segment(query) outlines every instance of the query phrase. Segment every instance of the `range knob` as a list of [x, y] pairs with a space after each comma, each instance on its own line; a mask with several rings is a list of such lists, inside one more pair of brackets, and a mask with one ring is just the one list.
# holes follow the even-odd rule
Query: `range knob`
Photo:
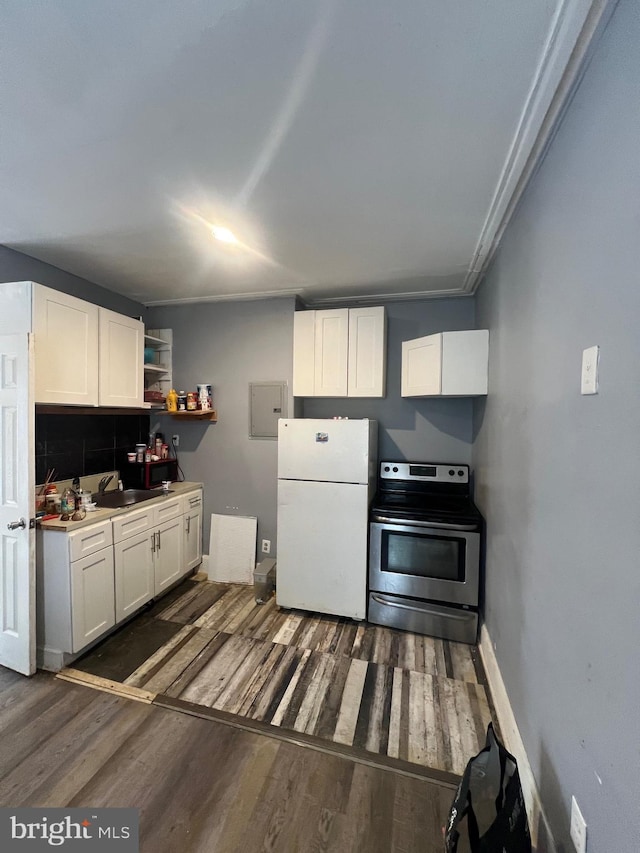
[[396, 466], [393, 467], [393, 472], [396, 473], [398, 472], [398, 467]]
[[459, 470], [458, 473], [459, 476], [464, 476], [464, 472], [463, 470]]
[[450, 469], [448, 473], [449, 473], [450, 476], [454, 476], [455, 472], [453, 469]]
[[390, 467], [388, 466], [384, 466], [384, 470], [385, 472], [389, 472], [390, 471]]

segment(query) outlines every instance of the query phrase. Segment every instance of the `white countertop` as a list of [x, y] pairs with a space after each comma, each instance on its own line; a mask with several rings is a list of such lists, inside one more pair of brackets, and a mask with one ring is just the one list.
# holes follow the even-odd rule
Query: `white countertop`
[[113, 508], [97, 509], [87, 512], [85, 518], [79, 521], [62, 521], [58, 519], [52, 519], [45, 522], [38, 522], [38, 527], [43, 530], [68, 532], [116, 517], [140, 508], [148, 507], [203, 487], [202, 483], [185, 481], [172, 483], [168, 493], [164, 493], [158, 488], [158, 497], [120, 508]]

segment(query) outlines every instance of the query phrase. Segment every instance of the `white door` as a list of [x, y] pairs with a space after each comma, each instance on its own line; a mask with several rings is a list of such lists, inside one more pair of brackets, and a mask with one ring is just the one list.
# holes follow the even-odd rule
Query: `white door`
[[301, 418], [297, 419], [280, 419], [278, 435], [278, 478], [287, 479], [354, 483], [367, 483], [369, 475], [370, 435], [370, 421], [366, 419], [342, 420]]
[[361, 619], [365, 618], [366, 604], [368, 512], [368, 490], [366, 485], [292, 481], [282, 480], [278, 482], [278, 506], [277, 529], [278, 537], [276, 598], [280, 606]]
[[155, 555], [155, 595], [158, 595], [181, 577], [183, 573], [183, 518], [182, 515], [161, 525], [157, 530], [157, 545]]
[[385, 307], [379, 307], [349, 309], [348, 397], [385, 397], [386, 357]]
[[35, 670], [35, 536], [29, 525], [35, 502], [33, 373], [32, 368], [32, 337], [26, 333], [0, 337], [0, 664], [29, 676]]
[[144, 324], [139, 321], [100, 307], [99, 312], [99, 402], [101, 406], [141, 407], [143, 402], [144, 380], [143, 366]]
[[150, 530], [117, 543], [114, 546], [115, 606], [115, 619], [117, 623], [131, 615], [154, 596], [154, 559], [157, 543], [156, 530]]
[[194, 568], [202, 562], [201, 551], [201, 515], [199, 511], [187, 513], [184, 517], [184, 542], [183, 544], [184, 574]]
[[329, 309], [315, 311], [314, 368], [314, 395], [324, 397], [347, 397], [347, 365], [348, 359], [349, 309]]
[[93, 406], [98, 405], [98, 306], [61, 292], [39, 285], [33, 285], [33, 329], [35, 336], [35, 400], [40, 403], [54, 403]]
[[113, 548], [109, 546], [72, 563], [71, 572], [72, 624], [73, 652], [77, 652], [115, 625], [114, 580], [114, 557]]

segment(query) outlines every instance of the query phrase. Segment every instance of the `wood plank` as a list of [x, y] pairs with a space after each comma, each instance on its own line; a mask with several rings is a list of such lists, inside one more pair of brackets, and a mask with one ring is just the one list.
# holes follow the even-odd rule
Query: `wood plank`
[[272, 725], [277, 726], [281, 725], [292, 701], [297, 687], [306, 667], [311, 654], [311, 650], [304, 650], [300, 656], [292, 676], [289, 681], [275, 712], [269, 721]]
[[204, 629], [193, 629], [185, 638], [184, 642], [175, 645], [163, 659], [158, 661], [158, 666], [150, 668], [146, 676], [140, 677], [140, 683], [147, 690], [157, 693], [165, 693], [171, 686], [184, 672], [211, 642], [218, 634]]
[[339, 743], [352, 744], [355, 733], [368, 666], [366, 661], [352, 659], [346, 681], [336, 724], [333, 740]]
[[238, 665], [243, 659], [247, 649], [247, 644], [252, 641], [236, 636], [231, 636], [214, 656], [210, 659], [182, 693], [181, 698], [207, 706], [212, 706], [235, 672]]
[[56, 678], [78, 684], [125, 698], [136, 701], [146, 703], [152, 702], [155, 697], [155, 693], [135, 687], [70, 668], [67, 668], [57, 673]]
[[200, 583], [190, 592], [178, 599], [170, 606], [158, 613], [157, 618], [187, 624], [195, 623], [214, 603], [228, 593], [229, 589], [228, 585], [208, 583]]
[[[212, 634], [212, 638], [185, 668], [179, 676], [173, 681], [169, 687], [164, 690], [164, 694], [174, 697], [180, 696], [187, 687], [196, 677], [206, 665], [219, 651], [226, 642], [230, 639], [231, 635], [225, 634], [221, 632], [217, 632]], [[198, 635], [205, 637], [213, 633], [206, 629], [198, 629]]]
[[452, 677], [457, 680], [472, 683], [477, 683], [477, 678], [475, 666], [471, 653], [471, 646], [461, 643], [449, 642], [449, 649], [453, 672]]
[[393, 671], [392, 694], [392, 699], [390, 712], [387, 754], [391, 757], [398, 758], [400, 753], [400, 728], [401, 712], [402, 690], [402, 670], [398, 667], [394, 667]]
[[194, 633], [197, 629], [187, 626], [182, 626], [172, 637], [149, 657], [142, 662], [133, 672], [124, 679], [124, 683], [133, 686], [141, 687], [163, 664], [166, 659], [170, 656], [175, 649], [181, 647]]
[[272, 642], [287, 645], [290, 643], [297, 630], [302, 622], [304, 617], [300, 614], [296, 612], [292, 612], [287, 615], [285, 621], [278, 631], [272, 636]]

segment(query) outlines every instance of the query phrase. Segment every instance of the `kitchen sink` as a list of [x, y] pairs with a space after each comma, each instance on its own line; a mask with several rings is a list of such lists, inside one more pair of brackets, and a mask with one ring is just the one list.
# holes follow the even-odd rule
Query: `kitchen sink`
[[91, 498], [99, 508], [107, 508], [111, 509], [130, 506], [152, 499], [171, 492], [164, 492], [160, 490], [131, 489], [127, 489], [122, 491], [118, 490], [100, 493], [94, 493]]

